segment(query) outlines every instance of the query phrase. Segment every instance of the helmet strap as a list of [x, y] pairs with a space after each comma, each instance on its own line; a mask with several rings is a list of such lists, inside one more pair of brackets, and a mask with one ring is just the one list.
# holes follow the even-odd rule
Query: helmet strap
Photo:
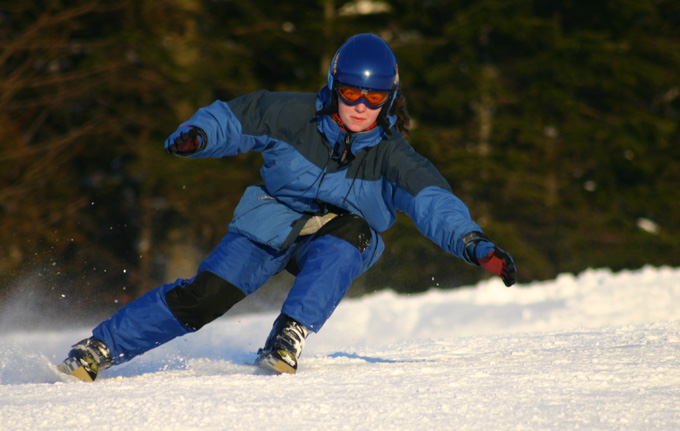
[[381, 110], [377, 118], [377, 121], [378, 125], [382, 126], [383, 129], [388, 136], [392, 134], [392, 131], [390, 127], [389, 121], [387, 120], [387, 116], [389, 108], [391, 105], [391, 103], [386, 103], [381, 109]]
[[338, 113], [338, 97], [335, 91], [331, 90], [331, 102], [329, 105], [324, 107], [315, 113], [317, 116], [326, 115], [331, 116], [334, 114]]

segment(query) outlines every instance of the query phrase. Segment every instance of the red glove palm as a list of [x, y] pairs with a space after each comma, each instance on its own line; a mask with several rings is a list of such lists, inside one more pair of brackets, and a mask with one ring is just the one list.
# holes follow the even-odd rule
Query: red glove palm
[[172, 155], [174, 154], [184, 156], [193, 154], [204, 149], [207, 142], [207, 137], [204, 131], [198, 127], [186, 126], [173, 133], [167, 140], [165, 146], [165, 150], [167, 154]]
[[512, 285], [516, 282], [516, 277], [517, 271], [513, 260], [511, 256], [503, 250], [498, 247], [494, 246], [493, 250], [489, 251], [485, 256], [477, 259], [478, 263], [483, 267], [492, 273], [498, 276], [503, 280], [504, 284], [508, 287]]

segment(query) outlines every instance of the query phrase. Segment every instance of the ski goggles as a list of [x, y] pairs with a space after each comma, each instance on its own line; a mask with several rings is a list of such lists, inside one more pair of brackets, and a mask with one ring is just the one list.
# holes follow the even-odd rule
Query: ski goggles
[[343, 102], [348, 105], [353, 106], [359, 103], [363, 100], [368, 107], [375, 109], [380, 107], [386, 103], [390, 97], [390, 91], [379, 91], [362, 89], [345, 85], [339, 85], [336, 87], [337, 93]]

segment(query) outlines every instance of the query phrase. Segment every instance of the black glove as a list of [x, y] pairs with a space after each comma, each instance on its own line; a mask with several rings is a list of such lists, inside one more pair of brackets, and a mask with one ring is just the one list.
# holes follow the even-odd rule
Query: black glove
[[472, 232], [464, 237], [465, 245], [465, 251], [470, 261], [475, 262], [492, 273], [500, 277], [508, 288], [516, 282], [517, 271], [512, 257], [507, 252], [496, 246], [481, 232]]
[[193, 154], [204, 149], [207, 143], [207, 136], [203, 130], [197, 127], [187, 126], [178, 130], [167, 139], [165, 145], [165, 150], [167, 154], [184, 156]]
[[487, 270], [500, 277], [508, 288], [516, 282], [517, 271], [513, 260], [511, 256], [499, 247], [493, 246], [492, 250], [488, 252], [485, 256], [477, 258], [478, 263]]

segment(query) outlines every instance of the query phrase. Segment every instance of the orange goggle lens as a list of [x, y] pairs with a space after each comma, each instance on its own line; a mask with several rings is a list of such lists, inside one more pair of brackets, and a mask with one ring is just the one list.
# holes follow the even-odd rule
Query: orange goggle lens
[[346, 86], [338, 86], [337, 91], [342, 100], [349, 105], [354, 105], [359, 103], [363, 98], [370, 107], [375, 108], [382, 106], [388, 99], [391, 93], [384, 91], [375, 91]]

